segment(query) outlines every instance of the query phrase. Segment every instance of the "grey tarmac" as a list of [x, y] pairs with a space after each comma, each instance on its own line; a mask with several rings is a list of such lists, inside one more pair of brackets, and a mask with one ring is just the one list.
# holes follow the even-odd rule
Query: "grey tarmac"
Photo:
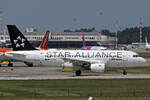
[[41, 66], [33, 67], [28, 67], [25, 65], [21, 63], [15, 63], [15, 66], [17, 67], [0, 67], [0, 80], [36, 80], [53, 79], [118, 79], [135, 78], [150, 78], [150, 74], [129, 74], [125, 75], [119, 74], [113, 74], [97, 73], [84, 73], [80, 76], [74, 76], [76, 75], [72, 72], [62, 72], [60, 67]]

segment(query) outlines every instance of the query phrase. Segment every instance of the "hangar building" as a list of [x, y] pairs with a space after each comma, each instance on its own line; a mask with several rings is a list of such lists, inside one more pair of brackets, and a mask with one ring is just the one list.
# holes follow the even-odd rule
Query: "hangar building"
[[[50, 48], [81, 48], [82, 46], [82, 32], [54, 32], [50, 33], [50, 34], [48, 46]], [[113, 45], [115, 42], [115, 38], [113, 37], [108, 36], [104, 35], [102, 35], [98, 32], [85, 32], [85, 38], [87, 47], [88, 46], [89, 46], [107, 45], [107, 46], [109, 45]], [[37, 30], [31, 29], [26, 29], [25, 33], [24, 31], [23, 33], [31, 43], [35, 46], [39, 46], [42, 40], [45, 33], [44, 32], [40, 33], [42, 32], [37, 32]], [[9, 36], [7, 32], [4, 33], [0, 35], [0, 40], [1, 44], [4, 43], [10, 43]]]

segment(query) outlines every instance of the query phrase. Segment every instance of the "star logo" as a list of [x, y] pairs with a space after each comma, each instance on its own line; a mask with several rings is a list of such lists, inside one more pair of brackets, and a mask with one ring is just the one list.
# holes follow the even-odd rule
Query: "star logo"
[[23, 46], [21, 47], [24, 47], [25, 44], [23, 43], [19, 45]]
[[18, 35], [17, 40], [21, 40], [21, 37], [19, 36]]
[[21, 38], [23, 39], [20, 41], [25, 42], [25, 39]]
[[16, 47], [16, 48], [20, 47], [20, 46], [17, 42]]
[[14, 44], [16, 44], [16, 48], [23, 47], [25, 46], [25, 41], [27, 41], [20, 36], [19, 35], [16, 39], [15, 41], [14, 39]]
[[14, 40], [14, 44], [18, 43], [17, 42], [17, 40]]

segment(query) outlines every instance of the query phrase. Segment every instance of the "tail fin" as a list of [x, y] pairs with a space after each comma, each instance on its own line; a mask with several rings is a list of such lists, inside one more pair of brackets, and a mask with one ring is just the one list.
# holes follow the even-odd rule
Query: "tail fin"
[[85, 33], [83, 32], [82, 31], [82, 36], [83, 44], [83, 48], [86, 47], [85, 37]]
[[17, 25], [7, 25], [8, 30], [10, 37], [11, 42], [13, 50], [15, 51], [22, 50], [35, 50], [37, 49], [33, 47], [29, 42], [19, 30], [16, 26]]
[[148, 45], [147, 38], [148, 37], [145, 37], [145, 41], [146, 45]]
[[49, 35], [50, 31], [48, 30], [47, 30], [44, 36], [40, 46], [40, 49], [45, 50], [49, 49], [48, 48], [48, 43]]

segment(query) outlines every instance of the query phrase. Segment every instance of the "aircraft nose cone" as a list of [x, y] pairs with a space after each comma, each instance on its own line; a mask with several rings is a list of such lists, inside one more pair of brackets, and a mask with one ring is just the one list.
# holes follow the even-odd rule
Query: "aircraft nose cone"
[[144, 59], [144, 63], [145, 62], [148, 60]]
[[148, 60], [145, 59], [143, 58], [142, 57], [140, 61], [144, 63]]

